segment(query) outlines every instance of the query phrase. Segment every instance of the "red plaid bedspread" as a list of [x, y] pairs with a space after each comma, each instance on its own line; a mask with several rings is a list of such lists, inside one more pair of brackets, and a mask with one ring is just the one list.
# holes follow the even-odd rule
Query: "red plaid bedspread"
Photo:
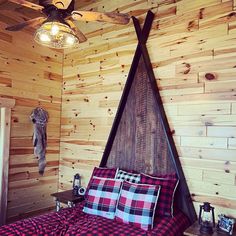
[[165, 218], [157, 219], [152, 230], [148, 232], [142, 230], [123, 223], [92, 215], [86, 214], [82, 212], [83, 204], [81, 204], [74, 208], [68, 208], [64, 209], [59, 212], [51, 213], [28, 219], [23, 220], [7, 225], [0, 227], [0, 236], [26, 236], [30, 235], [45, 236], [59, 236], [63, 235], [68, 236], [73, 236], [77, 235], [82, 236], [103, 236], [101, 235], [119, 236], [180, 236], [189, 225], [187, 217], [181, 212], [176, 213], [175, 218]]

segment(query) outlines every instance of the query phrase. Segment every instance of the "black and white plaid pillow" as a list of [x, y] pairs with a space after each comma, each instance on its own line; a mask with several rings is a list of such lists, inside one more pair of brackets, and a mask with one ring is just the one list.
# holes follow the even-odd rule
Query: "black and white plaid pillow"
[[125, 180], [132, 183], [139, 183], [140, 181], [140, 174], [136, 174], [127, 172], [119, 169], [119, 171], [117, 173], [115, 178], [118, 179]]

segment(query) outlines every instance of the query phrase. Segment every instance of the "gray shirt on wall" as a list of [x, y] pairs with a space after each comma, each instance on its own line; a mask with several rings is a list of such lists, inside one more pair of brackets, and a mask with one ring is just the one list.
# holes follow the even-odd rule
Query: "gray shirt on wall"
[[34, 154], [38, 159], [39, 173], [43, 175], [46, 165], [46, 155], [47, 137], [46, 128], [48, 120], [48, 112], [44, 110], [45, 109], [38, 107], [40, 108], [35, 108], [32, 112], [30, 116], [31, 119], [34, 124], [33, 144], [34, 148]]

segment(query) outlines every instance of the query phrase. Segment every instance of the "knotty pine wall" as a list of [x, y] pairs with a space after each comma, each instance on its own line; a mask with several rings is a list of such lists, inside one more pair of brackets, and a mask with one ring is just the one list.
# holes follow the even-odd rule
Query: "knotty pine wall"
[[[142, 22], [148, 9], [152, 9], [156, 16], [147, 45], [153, 67], [171, 128], [175, 131], [174, 138], [182, 164], [197, 212], [199, 203], [203, 201], [210, 201], [217, 209], [217, 213], [223, 213], [236, 217], [236, 103], [236, 11], [236, 1], [228, 0], [136, 0], [122, 0], [116, 1], [100, 0], [90, 2], [84, 9], [127, 12], [139, 18]], [[59, 181], [59, 189], [70, 189], [74, 173], [79, 172], [83, 178], [83, 184], [86, 185], [93, 168], [99, 164], [116, 111], [132, 60], [137, 42], [132, 23], [127, 26], [117, 26], [100, 23], [77, 23], [88, 38], [87, 42], [80, 45], [78, 49], [64, 52], [61, 138]]]
[[[25, 31], [10, 33], [4, 30], [7, 24], [2, 23], [0, 31], [0, 97], [16, 98], [16, 105], [12, 111], [11, 137], [9, 177], [8, 210], [7, 215], [9, 222], [32, 214], [42, 212], [54, 206], [54, 202], [50, 194], [57, 191], [58, 183], [59, 149], [60, 127], [61, 95], [62, 71], [62, 52], [57, 51], [38, 46], [33, 40], [32, 36], [33, 31], [29, 32]], [[33, 109], [38, 106], [45, 108], [49, 112], [48, 133], [48, 143], [46, 159], [47, 159], [47, 165], [44, 176], [39, 176], [37, 161], [33, 154], [32, 138], [33, 130], [33, 125], [29, 117]], [[10, 18], [6, 17], [1, 19], [9, 20]]]

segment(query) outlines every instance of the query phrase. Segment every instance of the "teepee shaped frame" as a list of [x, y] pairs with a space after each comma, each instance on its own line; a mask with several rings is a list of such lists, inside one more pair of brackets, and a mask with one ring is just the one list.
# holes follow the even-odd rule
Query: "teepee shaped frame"
[[137, 18], [133, 17], [132, 18], [137, 36], [138, 40], [138, 44], [135, 53], [128, 76], [126, 83], [114, 121], [104, 152], [100, 165], [100, 167], [105, 167], [107, 163], [117, 132], [120, 123], [131, 88], [140, 59], [142, 55], [142, 57], [146, 68], [146, 72], [157, 104], [157, 108], [162, 126], [163, 126], [166, 140], [167, 140], [170, 157], [176, 173], [179, 179], [179, 184], [175, 196], [176, 196], [175, 200], [178, 206], [188, 217], [192, 224], [196, 219], [196, 215], [191, 198], [187, 184], [181, 165], [172, 135], [171, 129], [170, 129], [161, 98], [156, 81], [152, 67], [146, 44], [152, 25], [154, 14], [150, 11], [148, 11], [144, 24], [142, 31], [139, 22]]

